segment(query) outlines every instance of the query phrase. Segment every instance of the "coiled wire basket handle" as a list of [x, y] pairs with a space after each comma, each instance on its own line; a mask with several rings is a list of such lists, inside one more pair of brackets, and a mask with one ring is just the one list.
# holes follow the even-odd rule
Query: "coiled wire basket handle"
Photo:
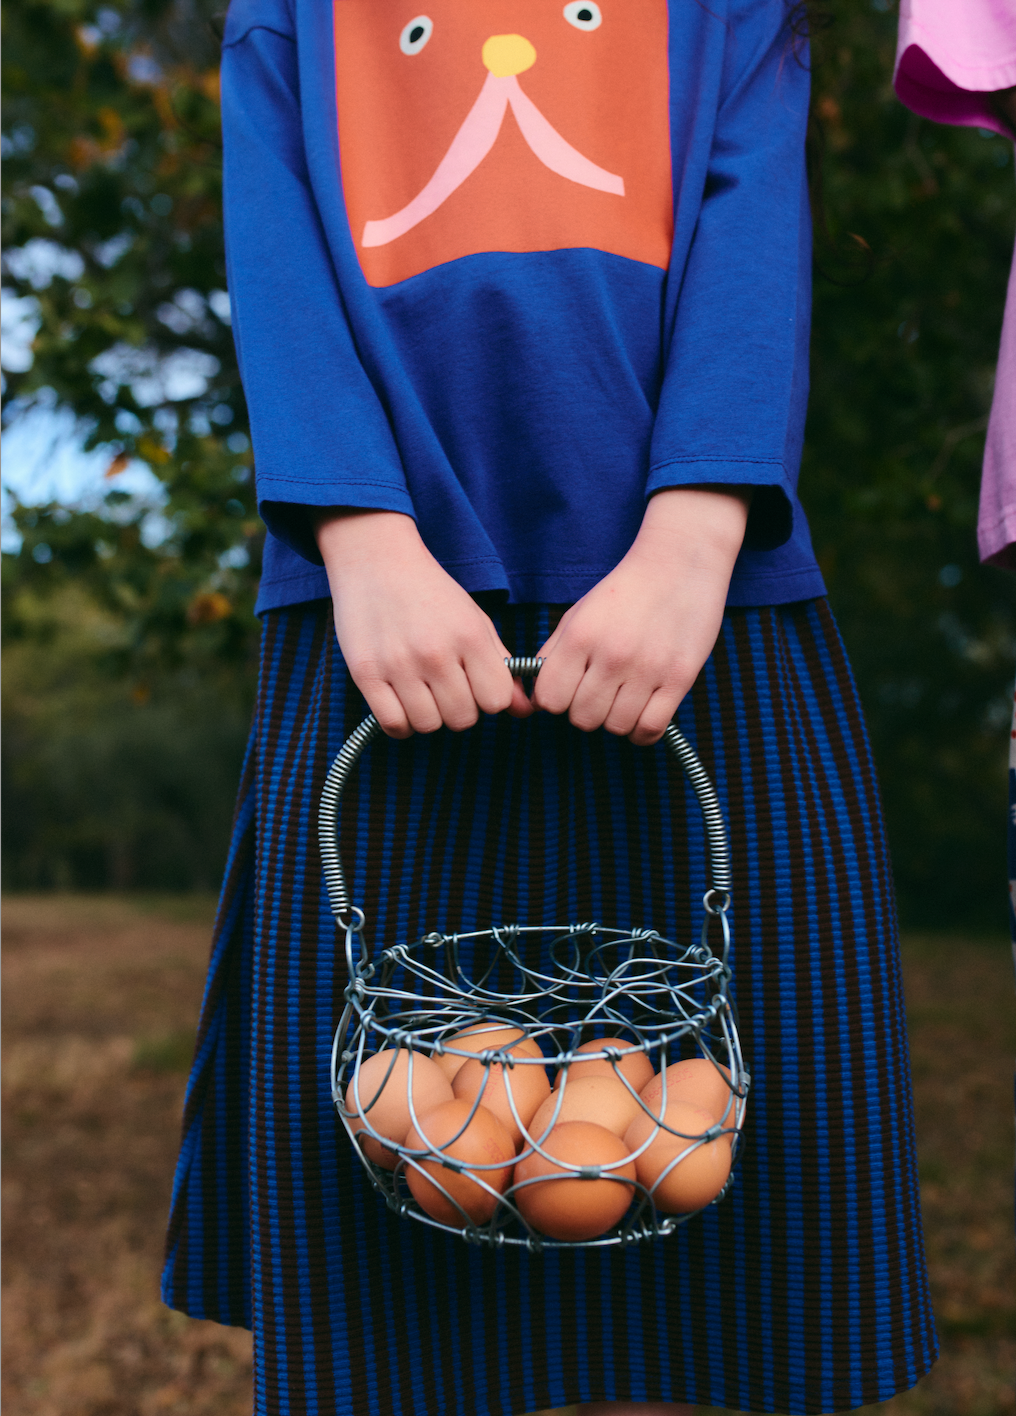
[[[382, 731], [374, 714], [368, 714], [349, 736], [334, 760], [323, 788], [319, 811], [319, 836], [324, 875], [332, 912], [341, 928], [360, 932], [364, 923], [364, 914], [350, 900], [338, 844], [338, 807], [348, 778], [366, 747]], [[716, 791], [691, 745], [672, 721], [662, 735], [672, 755], [687, 776], [702, 810], [708, 844], [710, 887], [704, 898], [705, 909], [711, 914], [724, 914], [730, 905], [732, 880], [727, 835]], [[512, 676], [533, 679], [539, 672], [544, 660], [532, 657], [513, 657], [505, 661]]]

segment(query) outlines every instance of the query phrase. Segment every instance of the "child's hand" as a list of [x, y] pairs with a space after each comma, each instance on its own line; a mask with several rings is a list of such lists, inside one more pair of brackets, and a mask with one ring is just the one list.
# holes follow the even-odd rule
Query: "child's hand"
[[547, 659], [536, 682], [533, 700], [538, 707], [554, 713], [567, 713], [572, 724], [587, 731], [601, 726], [642, 746], [657, 742], [710, 654], [719, 632], [730, 578], [745, 532], [750, 494], [684, 487], [660, 492], [650, 500], [638, 537], [620, 564], [566, 613], [540, 653]]
[[474, 725], [480, 711], [492, 713], [507, 710], [520, 717], [534, 711], [519, 681], [513, 682], [503, 662], [508, 654], [489, 618], [428, 552], [411, 517], [399, 513], [328, 510], [318, 514], [317, 539], [328, 574], [333, 601], [336, 635], [350, 673], [386, 734], [402, 739], [414, 732], [433, 732], [443, 724], [457, 731]]

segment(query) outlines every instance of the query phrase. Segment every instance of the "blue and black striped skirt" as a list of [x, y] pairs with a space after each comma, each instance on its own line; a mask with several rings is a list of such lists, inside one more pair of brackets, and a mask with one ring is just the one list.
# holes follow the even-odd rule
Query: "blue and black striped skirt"
[[[508, 1416], [583, 1400], [680, 1400], [761, 1412], [833, 1412], [887, 1399], [918, 1381], [937, 1355], [922, 1248], [905, 1026], [890, 871], [873, 768], [850, 668], [825, 601], [780, 607], [728, 611], [717, 646], [677, 719], [717, 784], [733, 843], [734, 988], [752, 1086], [744, 1151], [729, 1196], [665, 1240], [620, 1251], [488, 1252], [392, 1214], [370, 1188], [330, 1105], [329, 1055], [346, 973], [323, 886], [316, 836], [317, 801], [332, 757], [366, 710], [335, 645], [329, 604], [319, 601], [266, 616], [257, 711], [244, 771], [187, 1105], [164, 1279], [165, 1301], [193, 1315], [254, 1328], [256, 1412], [352, 1416]], [[490, 717], [470, 732], [374, 743], [344, 800], [342, 852], [376, 947], [434, 930], [595, 918], [609, 925], [648, 925], [677, 940], [697, 934], [706, 870], [698, 805], [665, 755], [540, 714], [530, 721]], [[548, 607], [522, 606], [502, 611], [498, 627], [512, 653], [535, 654], [555, 619]]]

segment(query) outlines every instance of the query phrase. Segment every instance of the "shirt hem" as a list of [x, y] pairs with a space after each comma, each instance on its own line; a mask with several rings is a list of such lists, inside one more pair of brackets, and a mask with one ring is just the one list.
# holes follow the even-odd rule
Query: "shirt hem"
[[[473, 571], [485, 565], [493, 569], [496, 563], [472, 561], [463, 563], [448, 562], [443, 566], [470, 593], [507, 592], [509, 604], [534, 603], [569, 604], [581, 599], [613, 566], [583, 568], [581, 572], [525, 574], [506, 572], [497, 565], [497, 577], [462, 573], [468, 565]], [[823, 597], [828, 593], [817, 564], [790, 570], [754, 573], [749, 577], [733, 576], [726, 603], [728, 608], [744, 608], [783, 604]], [[260, 589], [255, 610], [258, 615], [270, 610], [330, 597], [327, 580], [323, 571], [310, 568], [308, 574], [274, 578]]]

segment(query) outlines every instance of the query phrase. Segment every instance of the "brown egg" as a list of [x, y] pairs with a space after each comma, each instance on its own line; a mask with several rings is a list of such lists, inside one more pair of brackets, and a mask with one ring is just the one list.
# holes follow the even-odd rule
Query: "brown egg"
[[[504, 1049], [522, 1055], [537, 1057], [542, 1056], [541, 1049], [536, 1042], [526, 1036], [522, 1029], [511, 1027], [500, 1027], [495, 1024], [478, 1023], [442, 1041], [444, 1046], [453, 1046], [461, 1050], [477, 1055], [488, 1049]], [[434, 1053], [433, 1059], [451, 1081], [467, 1059], [455, 1055]]]
[[[588, 1076], [580, 1072], [569, 1080], [562, 1094], [559, 1089], [548, 1096], [534, 1116], [528, 1128], [531, 1137], [540, 1138], [549, 1127], [560, 1122], [573, 1121], [592, 1121], [621, 1138], [640, 1109], [639, 1103], [616, 1076]], [[561, 1104], [555, 1121], [555, 1110], [560, 1097]]]
[[[726, 1127], [734, 1128], [735, 1116], [733, 1105], [727, 1106], [736, 1100], [728, 1084], [730, 1073], [726, 1067], [717, 1068], [707, 1058], [693, 1058], [672, 1063], [666, 1070], [667, 1084], [667, 1104], [674, 1100], [683, 1100], [704, 1109]], [[663, 1074], [656, 1074], [640, 1094], [644, 1102], [659, 1116]], [[731, 1144], [735, 1135], [732, 1128], [727, 1138]]]
[[524, 1063], [511, 1067], [500, 1064], [485, 1065], [478, 1059], [467, 1062], [458, 1070], [452, 1083], [452, 1091], [457, 1098], [472, 1101], [482, 1088], [481, 1104], [497, 1116], [511, 1136], [516, 1149], [523, 1138], [521, 1130], [512, 1112], [506, 1089], [510, 1088], [512, 1100], [523, 1124], [527, 1126], [551, 1091], [544, 1066]]
[[[644, 1052], [631, 1050], [634, 1046], [633, 1040], [617, 1037], [606, 1037], [583, 1043], [576, 1049], [577, 1053], [602, 1052], [606, 1046], [615, 1047], [623, 1054], [615, 1065], [609, 1058], [587, 1061], [576, 1061], [571, 1063], [568, 1069], [573, 1080], [596, 1075], [617, 1078], [617, 1070], [623, 1074], [636, 1092], [640, 1091], [653, 1077], [653, 1066]], [[558, 1087], [565, 1069], [561, 1067], [555, 1079], [554, 1088]]]
[[515, 1166], [514, 1186], [530, 1179], [537, 1182], [514, 1189], [512, 1197], [530, 1226], [551, 1238], [574, 1241], [597, 1238], [620, 1220], [630, 1204], [636, 1171], [631, 1161], [608, 1173], [621, 1178], [550, 1178], [582, 1166], [605, 1166], [625, 1159], [629, 1153], [623, 1141], [605, 1128], [588, 1121], [570, 1121], [556, 1125], [542, 1146], [562, 1164], [556, 1164], [534, 1151]]
[[[669, 1102], [663, 1119], [666, 1125], [684, 1134], [677, 1135], [656, 1126], [652, 1118], [643, 1112], [635, 1118], [625, 1135], [624, 1144], [635, 1153], [656, 1128], [658, 1133], [643, 1153], [635, 1158], [638, 1180], [650, 1190], [669, 1163], [694, 1143], [694, 1138], [708, 1131], [716, 1122], [711, 1113], [690, 1103], [678, 1100]], [[656, 1208], [665, 1213], [686, 1213], [702, 1208], [715, 1198], [725, 1183], [731, 1168], [731, 1148], [723, 1136], [698, 1146], [670, 1170], [653, 1193]]]
[[[358, 1090], [359, 1106], [374, 1130], [397, 1144], [402, 1144], [411, 1124], [408, 1078], [409, 1049], [401, 1048], [395, 1051], [385, 1049], [361, 1062], [355, 1083]], [[447, 1078], [430, 1058], [418, 1052], [413, 1052], [413, 1104], [418, 1118], [427, 1114], [436, 1107], [453, 1099], [451, 1086]], [[398, 1155], [366, 1133], [363, 1121], [355, 1115], [346, 1122], [351, 1134], [360, 1133], [360, 1144], [365, 1155], [375, 1163], [393, 1171], [398, 1163]], [[350, 1111], [357, 1111], [357, 1093], [352, 1079], [345, 1091], [345, 1106]]]
[[[432, 1218], [459, 1228], [467, 1222], [456, 1203], [476, 1225], [489, 1222], [499, 1202], [496, 1195], [504, 1192], [510, 1180], [515, 1149], [510, 1136], [499, 1120], [483, 1106], [479, 1106], [462, 1135], [452, 1140], [465, 1124], [472, 1108], [469, 1102], [454, 1099], [442, 1104], [421, 1119], [419, 1128], [411, 1128], [404, 1142], [408, 1149], [429, 1149], [476, 1166], [493, 1165], [498, 1168], [476, 1170], [474, 1179], [467, 1171], [459, 1172], [449, 1169], [434, 1161], [407, 1162], [405, 1172], [410, 1189], [419, 1204]], [[446, 1194], [426, 1176], [433, 1175]], [[483, 1188], [484, 1183], [498, 1193], [494, 1194]]]

